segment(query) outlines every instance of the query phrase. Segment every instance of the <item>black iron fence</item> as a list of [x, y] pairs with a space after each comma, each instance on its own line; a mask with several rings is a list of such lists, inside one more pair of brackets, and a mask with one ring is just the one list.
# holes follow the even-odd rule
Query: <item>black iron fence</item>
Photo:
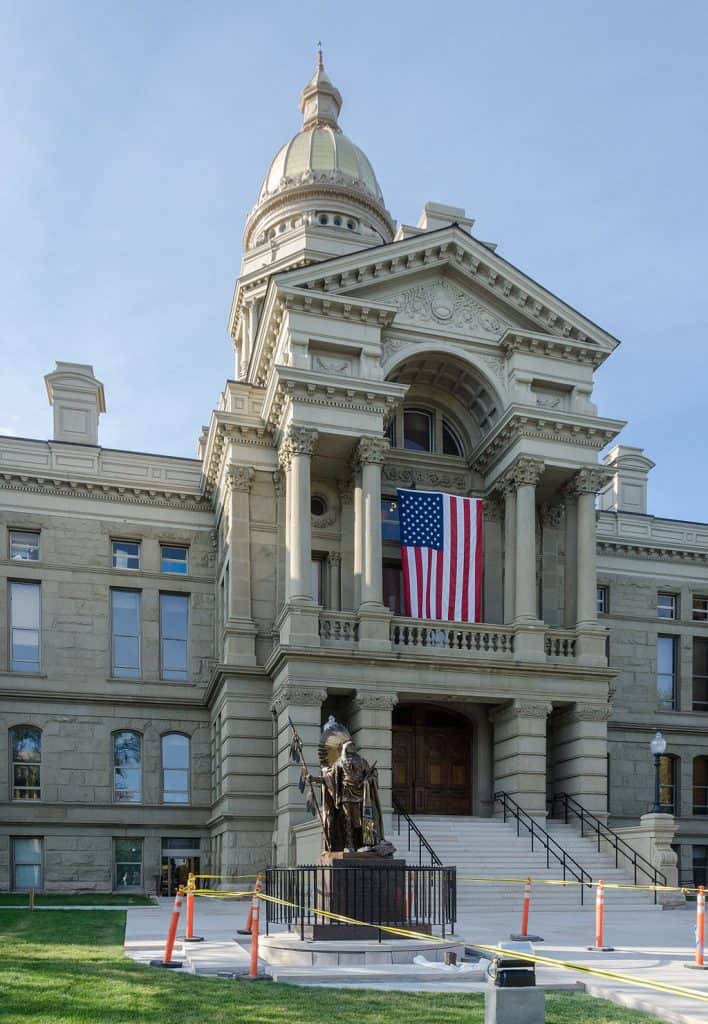
[[341, 867], [317, 866], [301, 866], [290, 868], [267, 868], [265, 875], [265, 895], [283, 902], [266, 901], [266, 934], [271, 924], [286, 925], [289, 931], [299, 931], [303, 939], [317, 926], [340, 924], [330, 915], [339, 915], [370, 926], [372, 939], [393, 938], [393, 934], [381, 931], [380, 925], [431, 934], [439, 932], [443, 937], [453, 931], [456, 918], [456, 867], [406, 865], [394, 863], [389, 866], [360, 865]]

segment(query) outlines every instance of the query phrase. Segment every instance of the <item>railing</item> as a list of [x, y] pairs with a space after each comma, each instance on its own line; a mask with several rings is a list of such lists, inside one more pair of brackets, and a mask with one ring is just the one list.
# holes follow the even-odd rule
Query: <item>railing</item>
[[535, 849], [534, 843], [539, 844], [546, 852], [547, 869], [550, 869], [551, 859], [556, 860], [563, 870], [563, 880], [567, 880], [567, 874], [582, 884], [579, 885], [581, 906], [584, 902], [584, 894], [585, 886], [592, 886], [592, 877], [556, 840], [525, 811], [521, 807], [514, 799], [504, 792], [496, 792], [494, 796], [495, 801], [501, 803], [503, 810], [503, 816], [505, 823], [509, 816], [516, 821], [516, 827], [517, 837], [520, 836], [522, 828], [529, 832], [531, 839], [531, 851]]
[[[615, 855], [615, 867], [619, 868], [619, 856], [623, 857], [630, 862], [634, 876], [634, 884], [638, 885], [638, 876], [640, 872], [654, 885], [667, 885], [667, 877], [600, 819], [586, 809], [570, 795], [564, 793], [553, 795], [552, 808], [561, 803], [564, 823], [569, 824], [569, 818], [573, 815], [579, 820], [581, 836], [584, 837], [586, 833], [595, 834], [597, 841], [597, 851], [601, 852], [601, 846], [603, 842], [613, 850]], [[654, 902], [657, 903], [657, 893], [654, 889]]]
[[319, 632], [321, 643], [325, 644], [329, 642], [337, 645], [358, 642], [359, 636], [359, 623], [355, 613], [351, 613], [331, 611], [322, 611], [319, 616]]
[[545, 654], [552, 657], [571, 658], [575, 658], [576, 641], [575, 634], [570, 631], [553, 630], [545, 632], [544, 643]]
[[479, 626], [430, 620], [420, 620], [396, 617], [391, 622], [390, 637], [394, 647], [410, 647], [434, 650], [449, 650], [505, 656], [512, 656], [514, 648], [514, 637], [513, 632], [485, 625]]
[[418, 852], [418, 865], [423, 866], [423, 851], [425, 851], [430, 860], [430, 866], [442, 866], [442, 862], [409, 814], [405, 811], [399, 801], [394, 796], [392, 803], [394, 814], [394, 829], [400, 839], [403, 821], [407, 828], [407, 849], [410, 854], [413, 844], [417, 844]]
[[267, 868], [265, 874], [265, 895], [283, 902], [266, 902], [266, 934], [271, 924], [286, 925], [289, 931], [298, 930], [303, 941], [306, 936], [316, 938], [320, 929], [345, 926], [328, 915], [341, 915], [363, 923], [364, 937], [371, 930], [370, 938], [381, 940], [386, 934], [379, 925], [408, 929], [432, 934], [434, 928], [440, 928], [442, 936], [453, 930], [456, 919], [456, 867], [402, 865], [392, 861], [390, 865], [364, 865], [337, 867], [315, 865], [286, 868]]

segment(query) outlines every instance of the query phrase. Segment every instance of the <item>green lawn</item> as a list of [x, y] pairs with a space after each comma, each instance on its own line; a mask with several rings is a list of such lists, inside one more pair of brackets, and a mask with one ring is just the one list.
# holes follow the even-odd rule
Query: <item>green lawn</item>
[[[134, 894], [103, 893], [95, 894], [37, 894], [35, 898], [35, 906], [139, 906], [152, 905], [156, 902], [152, 897]], [[29, 896], [27, 892], [21, 893], [0, 893], [0, 909], [4, 906], [29, 906]]]
[[[414, 994], [300, 988], [266, 983], [253, 985], [217, 979], [191, 977], [138, 965], [124, 957], [122, 949], [125, 914], [117, 911], [34, 913], [6, 910], [0, 914], [0, 1013], [2, 1024], [212, 1024], [331, 1024], [338, 1020], [367, 1024], [389, 1024], [403, 1021], [407, 1024], [480, 1024], [483, 1020], [483, 996]], [[656, 1024], [656, 1019], [583, 996], [548, 995], [546, 1024]]]

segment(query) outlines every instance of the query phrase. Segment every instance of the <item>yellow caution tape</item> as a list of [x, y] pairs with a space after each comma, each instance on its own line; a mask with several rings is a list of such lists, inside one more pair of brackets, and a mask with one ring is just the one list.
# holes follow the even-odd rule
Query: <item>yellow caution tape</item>
[[251, 891], [234, 892], [218, 890], [202, 889], [197, 889], [192, 892], [194, 896], [209, 898], [231, 898], [233, 899], [251, 897], [255, 894], [255, 890]]
[[[645, 891], [693, 893], [700, 891], [696, 888], [655, 885], [643, 885], [628, 883], [619, 883], [603, 882], [603, 889], [631, 889]], [[457, 882], [508, 884], [526, 884], [530, 878], [500, 878], [484, 876], [475, 877], [471, 876], [457, 876]], [[600, 880], [594, 881], [582, 881], [574, 879], [546, 879], [535, 877], [531, 877], [532, 884], [554, 885], [561, 886], [583, 886], [587, 888], [593, 888], [598, 886]]]
[[260, 872], [257, 874], [231, 875], [215, 874], [196, 874], [192, 876], [196, 879], [250, 879], [264, 876], [264, 872]]

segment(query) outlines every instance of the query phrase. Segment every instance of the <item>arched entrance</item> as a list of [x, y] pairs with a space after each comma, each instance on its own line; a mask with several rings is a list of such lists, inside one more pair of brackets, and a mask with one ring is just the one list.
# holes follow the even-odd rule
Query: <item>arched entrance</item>
[[421, 814], [470, 815], [472, 810], [471, 747], [471, 722], [461, 715], [427, 704], [403, 704], [396, 707], [393, 714], [392, 758], [393, 764], [393, 796], [406, 812]]

